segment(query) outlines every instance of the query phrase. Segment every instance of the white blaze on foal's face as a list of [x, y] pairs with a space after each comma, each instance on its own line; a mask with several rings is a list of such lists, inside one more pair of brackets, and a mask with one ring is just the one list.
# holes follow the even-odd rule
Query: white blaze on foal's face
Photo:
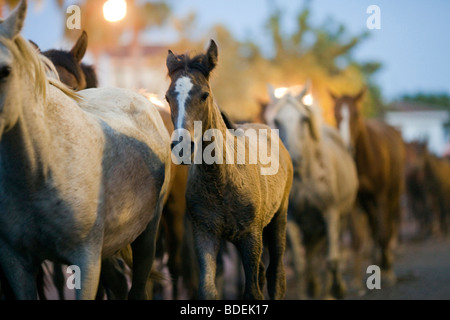
[[182, 127], [186, 113], [186, 101], [192, 88], [193, 88], [193, 84], [190, 78], [186, 76], [178, 78], [175, 84], [175, 92], [177, 93], [178, 113], [176, 124], [176, 129], [182, 128]]
[[347, 147], [350, 147], [351, 142], [350, 123], [350, 112], [349, 108], [347, 104], [343, 104], [340, 111], [342, 119], [341, 120], [339, 125], [339, 129], [342, 139], [343, 137], [344, 142]]

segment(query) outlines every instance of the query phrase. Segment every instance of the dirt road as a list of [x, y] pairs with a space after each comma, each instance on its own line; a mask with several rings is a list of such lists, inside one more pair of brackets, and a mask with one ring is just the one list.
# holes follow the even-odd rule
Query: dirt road
[[384, 287], [368, 291], [365, 295], [360, 297], [350, 295], [347, 299], [382, 300], [401, 300], [412, 299], [416, 300], [435, 299], [450, 299], [450, 237], [445, 239], [436, 239], [419, 242], [411, 242], [400, 244], [397, 251], [395, 270], [398, 280], [396, 284], [390, 287]]

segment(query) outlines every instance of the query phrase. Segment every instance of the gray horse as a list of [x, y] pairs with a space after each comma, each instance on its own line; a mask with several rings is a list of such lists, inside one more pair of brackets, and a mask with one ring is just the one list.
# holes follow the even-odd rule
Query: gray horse
[[[322, 123], [318, 108], [314, 106], [304, 105], [303, 99], [308, 89], [307, 85], [301, 93], [295, 95], [288, 92], [278, 99], [270, 85], [271, 103], [267, 106], [264, 116], [267, 122], [271, 127], [279, 129], [281, 139], [290, 153], [294, 166], [294, 179], [289, 202], [289, 216], [300, 228], [302, 234], [306, 257], [306, 273], [308, 281], [309, 294], [317, 297], [320, 293], [318, 278], [314, 260], [319, 252], [320, 245], [326, 240], [328, 245], [327, 257], [328, 263], [327, 269], [332, 279], [332, 283], [326, 287], [325, 295], [331, 294], [335, 297], [341, 298], [344, 294], [345, 287], [339, 268], [340, 251], [339, 247], [340, 235], [340, 220], [343, 215], [351, 212], [355, 202], [358, 184], [355, 164], [338, 133], [335, 129]], [[290, 241], [297, 255], [301, 250], [295, 247], [301, 243], [294, 241]], [[297, 273], [301, 273], [298, 262], [296, 266]]]
[[133, 278], [129, 298], [146, 299], [145, 285], [153, 263], [156, 231], [158, 226], [170, 176], [170, 139], [157, 110], [142, 96], [130, 91], [121, 89], [88, 89], [77, 95], [59, 82], [46, 76], [46, 68], [52, 64], [43, 57], [20, 35], [26, 13], [26, 0], [22, 2], [0, 26], [0, 268], [16, 299], [36, 299], [36, 272], [44, 259], [80, 267], [81, 286], [75, 296], [80, 299], [94, 299], [97, 290], [101, 261], [131, 244], [133, 252]]

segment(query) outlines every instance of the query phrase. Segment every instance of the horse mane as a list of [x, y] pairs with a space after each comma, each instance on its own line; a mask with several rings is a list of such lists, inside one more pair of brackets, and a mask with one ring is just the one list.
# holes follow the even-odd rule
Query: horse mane
[[224, 122], [227, 128], [228, 129], [232, 129], [236, 130], [237, 128], [236, 124], [233, 123], [226, 114], [222, 111], [221, 110], [221, 115]]
[[317, 141], [320, 141], [321, 139], [322, 117], [319, 108], [313, 105], [309, 106], [305, 106], [306, 110], [309, 112], [310, 116], [310, 126], [312, 135], [316, 138]]
[[176, 59], [171, 61], [170, 66], [168, 66], [168, 74], [170, 78], [174, 74], [179, 71], [191, 71], [193, 70], [198, 71], [207, 78], [209, 79], [210, 71], [204, 62], [206, 58], [206, 54], [199, 54], [191, 58], [188, 52], [184, 54], [176, 56]]
[[45, 101], [47, 94], [47, 84], [50, 84], [62, 91], [66, 95], [74, 100], [79, 101], [81, 98], [76, 92], [70, 89], [61, 82], [60, 81], [54, 65], [48, 58], [37, 52], [30, 42], [24, 39], [21, 35], [17, 35], [13, 40], [2, 37], [0, 37], [0, 41], [12, 54], [18, 65], [21, 66], [21, 71], [26, 73], [29, 78], [33, 80], [33, 83], [36, 87], [37, 91], [36, 93], [41, 95]]

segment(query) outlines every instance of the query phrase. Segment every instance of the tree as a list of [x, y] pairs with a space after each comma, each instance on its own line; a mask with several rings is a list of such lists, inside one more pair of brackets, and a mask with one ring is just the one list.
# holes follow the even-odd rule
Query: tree
[[308, 1], [297, 14], [295, 30], [289, 34], [282, 30], [281, 24], [285, 14], [280, 10], [274, 9], [266, 22], [267, 33], [273, 47], [268, 50], [251, 40], [245, 41], [236, 40], [226, 27], [218, 25], [204, 33], [205, 36], [195, 40], [189, 39], [189, 35], [195, 27], [195, 15], [190, 15], [186, 21], [189, 32], [183, 32], [185, 26], [179, 31], [183, 35], [180, 40], [184, 48], [202, 49], [204, 44], [208, 42], [207, 35], [213, 35], [219, 45], [219, 65], [216, 71], [221, 77], [212, 77], [213, 90], [221, 108], [233, 118], [239, 120], [250, 119], [259, 112], [259, 101], [268, 99], [266, 87], [268, 82], [276, 86], [287, 86], [300, 85], [311, 79], [314, 97], [323, 109], [325, 120], [333, 124], [332, 100], [329, 94], [329, 89], [338, 94], [355, 94], [365, 85], [369, 89], [364, 102], [364, 111], [366, 115], [374, 116], [379, 114], [385, 109], [380, 88], [373, 81], [373, 75], [381, 68], [381, 64], [375, 61], [363, 62], [356, 61], [352, 55], [354, 49], [368, 39], [368, 33], [364, 31], [357, 35], [349, 35], [344, 25], [328, 20], [320, 25], [315, 25], [310, 21], [311, 9]]

